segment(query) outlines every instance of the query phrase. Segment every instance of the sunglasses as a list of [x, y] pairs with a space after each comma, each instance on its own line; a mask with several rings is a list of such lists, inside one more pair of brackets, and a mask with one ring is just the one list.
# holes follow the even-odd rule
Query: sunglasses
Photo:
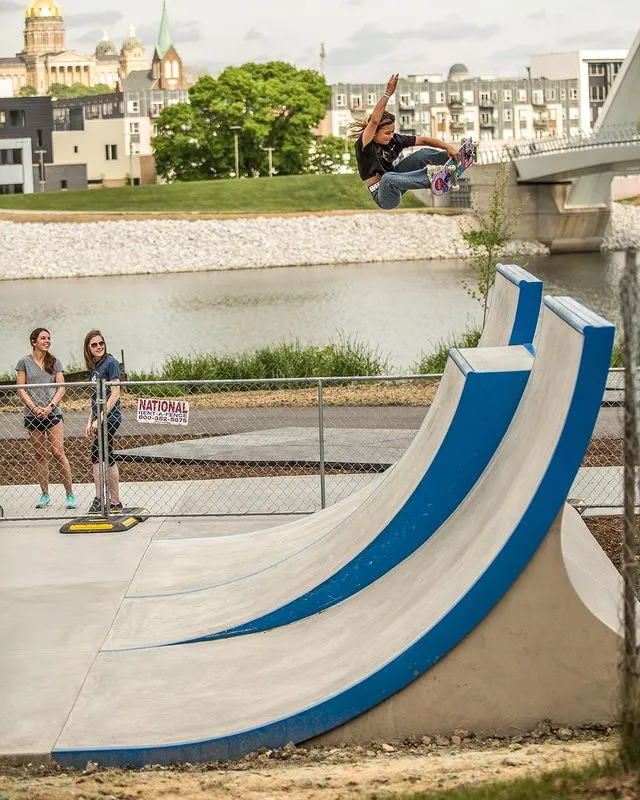
[[95, 343], [91, 343], [88, 345], [92, 348], [100, 347], [104, 347], [105, 346], [105, 342], [103, 341]]

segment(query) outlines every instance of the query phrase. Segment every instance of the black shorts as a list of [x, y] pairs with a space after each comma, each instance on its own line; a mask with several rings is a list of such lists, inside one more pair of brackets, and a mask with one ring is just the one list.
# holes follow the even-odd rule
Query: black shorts
[[[107, 456], [108, 466], [113, 466], [115, 462], [113, 455], [113, 438], [120, 424], [120, 421], [113, 421], [107, 420]], [[93, 438], [91, 450], [91, 455], [92, 463], [95, 464], [99, 463], [99, 454], [98, 439], [99, 431], [97, 431]]]
[[47, 431], [62, 421], [63, 419], [62, 415], [52, 415], [42, 418], [30, 413], [25, 415], [24, 420], [24, 425], [27, 430], [32, 431], [46, 432]]

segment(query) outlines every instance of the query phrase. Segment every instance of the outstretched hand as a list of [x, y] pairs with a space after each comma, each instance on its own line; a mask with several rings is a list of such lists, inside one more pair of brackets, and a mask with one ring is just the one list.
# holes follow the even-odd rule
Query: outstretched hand
[[396, 89], [399, 77], [399, 73], [394, 73], [390, 78], [387, 84], [386, 91], [390, 96], [394, 93]]

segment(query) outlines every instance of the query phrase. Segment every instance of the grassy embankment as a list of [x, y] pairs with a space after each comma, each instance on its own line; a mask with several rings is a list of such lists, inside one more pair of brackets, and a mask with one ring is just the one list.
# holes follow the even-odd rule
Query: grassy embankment
[[[376, 207], [356, 174], [343, 175], [306, 175], [236, 180], [232, 179], [159, 185], [7, 196], [0, 197], [0, 209], [61, 212], [112, 213], [205, 214], [245, 214], [323, 212], [356, 210], [375, 211]], [[402, 208], [426, 208], [409, 192], [403, 199]]]

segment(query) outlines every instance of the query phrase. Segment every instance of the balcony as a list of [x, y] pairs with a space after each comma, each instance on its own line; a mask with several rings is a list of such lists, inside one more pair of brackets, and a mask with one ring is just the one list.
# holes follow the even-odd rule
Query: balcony
[[482, 108], [493, 108], [494, 106], [494, 101], [488, 98], [480, 98], [479, 103], [479, 107]]
[[466, 128], [465, 122], [461, 121], [451, 121], [449, 127], [452, 132], [465, 132]]
[[448, 102], [449, 108], [454, 109], [459, 109], [463, 108], [463, 102], [460, 98], [455, 96], [450, 96]]
[[545, 130], [549, 128], [549, 124], [550, 122], [549, 118], [545, 115], [535, 115], [533, 121], [533, 125], [535, 129], [541, 130]]
[[481, 129], [494, 129], [496, 126], [496, 121], [492, 119], [484, 119], [486, 120], [481, 119], [479, 124]]

